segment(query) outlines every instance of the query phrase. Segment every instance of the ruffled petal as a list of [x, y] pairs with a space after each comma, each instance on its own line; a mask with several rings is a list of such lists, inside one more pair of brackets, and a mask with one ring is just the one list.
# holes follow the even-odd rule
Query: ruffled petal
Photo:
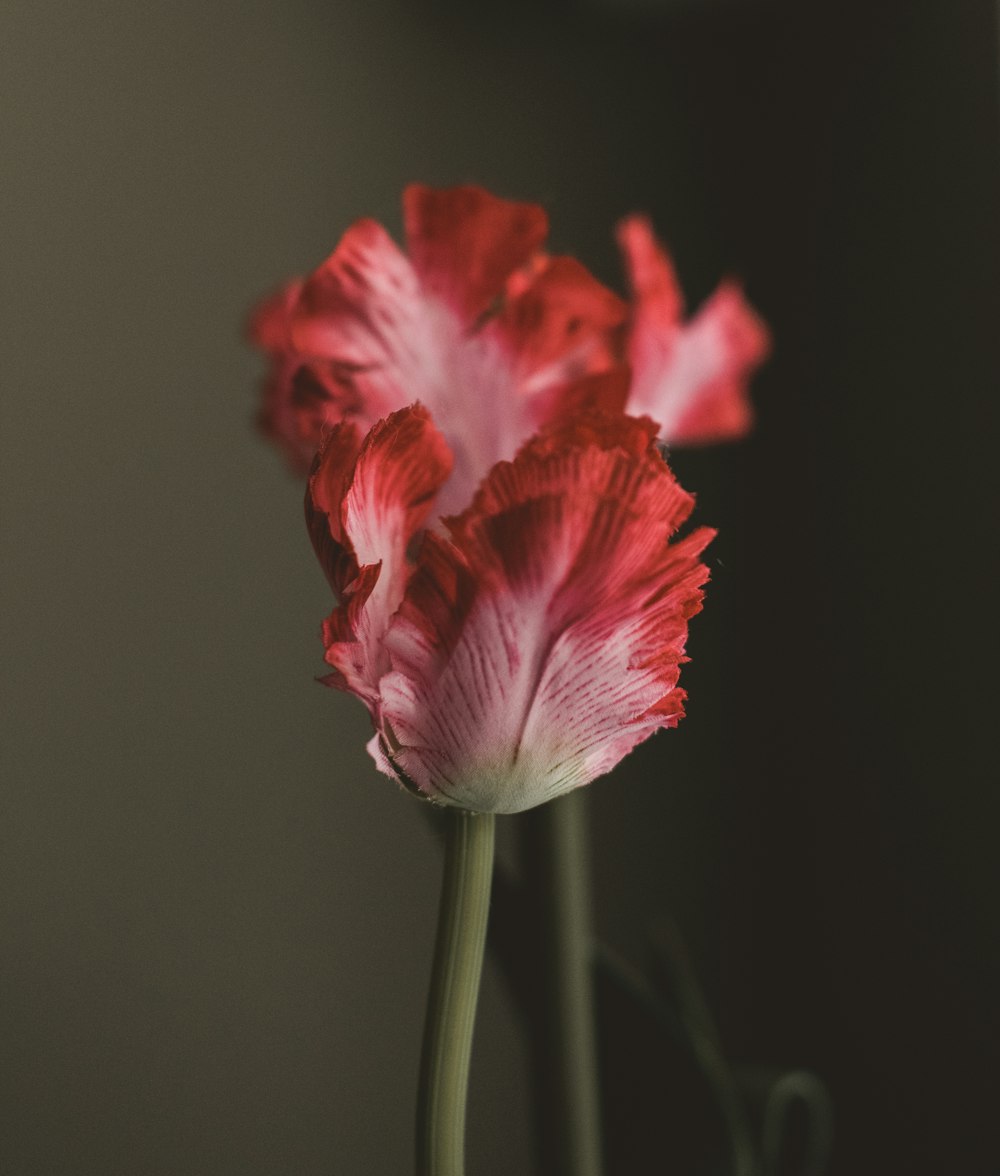
[[769, 352], [769, 337], [766, 327], [749, 306], [736, 283], [724, 283], [688, 324], [681, 323], [682, 301], [672, 263], [657, 242], [647, 219], [633, 216], [620, 224], [618, 234], [634, 298], [633, 316], [627, 351], [633, 371], [633, 384], [627, 411], [648, 415], [660, 424], [660, 438], [669, 444], [701, 444], [738, 438], [748, 431], [753, 416], [747, 389], [751, 374]]
[[618, 224], [616, 236], [625, 264], [628, 283], [635, 302], [634, 318], [666, 331], [680, 326], [684, 308], [683, 295], [676, 272], [669, 257], [656, 240], [650, 220], [643, 215], [631, 215]]
[[679, 486], [655, 448], [653, 422], [585, 416], [568, 427], [533, 439], [512, 462], [498, 464], [465, 514], [448, 522], [452, 538], [428, 534], [415, 575], [385, 637], [393, 668], [381, 681], [381, 752], [400, 778], [434, 800], [480, 811], [517, 812], [548, 800], [609, 770], [628, 750], [659, 727], [675, 725], [683, 710], [677, 680], [690, 616], [699, 609], [707, 569], [696, 558], [713, 533], [703, 529], [676, 544], [667, 541], [691, 511], [692, 499]]
[[344, 597], [348, 586], [357, 576], [358, 566], [353, 547], [342, 524], [341, 507], [351, 485], [361, 447], [361, 438], [357, 424], [349, 421], [341, 423], [330, 430], [314, 460], [307, 486], [305, 502], [306, 521], [315, 552], [331, 587], [339, 599]]
[[353, 402], [341, 409], [353, 413], [368, 427], [389, 413], [419, 399], [427, 399], [428, 386], [439, 380], [440, 346], [417, 277], [409, 261], [379, 224], [368, 219], [357, 222], [344, 234], [334, 253], [304, 283], [292, 314], [291, 337], [294, 350], [304, 358], [326, 366], [338, 375], [342, 384], [353, 392]]
[[410, 184], [403, 192], [403, 210], [408, 252], [425, 290], [459, 315], [465, 327], [470, 329], [503, 293], [507, 280], [533, 257], [548, 233], [548, 218], [541, 206], [501, 199], [474, 185], [438, 190], [419, 184]]
[[251, 342], [268, 354], [284, 353], [291, 348], [291, 314], [302, 287], [301, 279], [293, 279], [267, 297], [251, 312], [246, 331]]
[[295, 279], [261, 302], [252, 312], [247, 325], [247, 335], [250, 341], [267, 355], [268, 365], [257, 421], [261, 433], [281, 450], [295, 473], [303, 475], [308, 472], [324, 428], [330, 416], [329, 405], [334, 394], [322, 372], [309, 368], [293, 348], [291, 330], [293, 312], [302, 288], [302, 280]]
[[744, 437], [752, 425], [753, 412], [749, 394], [749, 381], [754, 371], [767, 356], [770, 346], [768, 330], [746, 301], [738, 286], [730, 282], [722, 284], [690, 322], [679, 339], [674, 357], [667, 371], [661, 372], [659, 395], [676, 406], [672, 426], [663, 432], [664, 439], [673, 444], [690, 445], [719, 442]]
[[532, 423], [537, 426], [547, 421], [553, 400], [566, 385], [587, 375], [611, 369], [620, 354], [627, 307], [621, 299], [591, 275], [579, 262], [569, 257], [553, 257], [517, 295], [509, 298], [485, 329], [493, 332], [511, 357], [521, 398], [532, 402]]
[[390, 619], [402, 599], [412, 568], [406, 552], [434, 506], [435, 496], [451, 469], [451, 454], [424, 407], [417, 405], [398, 411], [376, 425], [359, 446], [357, 426], [347, 421], [329, 432], [309, 480], [306, 502], [307, 521], [317, 554], [340, 603], [323, 626], [327, 662], [335, 669], [330, 683], [358, 694], [376, 714], [378, 679], [390, 667], [383, 640]]

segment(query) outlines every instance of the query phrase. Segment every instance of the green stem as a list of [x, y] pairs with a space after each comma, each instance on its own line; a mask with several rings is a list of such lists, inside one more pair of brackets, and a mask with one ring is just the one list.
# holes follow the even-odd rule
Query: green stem
[[560, 1176], [600, 1176], [602, 1165], [601, 1126], [593, 974], [593, 947], [586, 797], [580, 789], [544, 806], [543, 842], [547, 849], [549, 967], [550, 985], [548, 1014], [552, 1035], [553, 1071], [559, 1114], [558, 1124]]
[[428, 998], [418, 1096], [416, 1176], [464, 1176], [465, 1113], [473, 1031], [485, 944], [494, 853], [495, 821], [493, 814], [477, 814], [454, 808], [448, 810], [444, 869], [434, 961]]

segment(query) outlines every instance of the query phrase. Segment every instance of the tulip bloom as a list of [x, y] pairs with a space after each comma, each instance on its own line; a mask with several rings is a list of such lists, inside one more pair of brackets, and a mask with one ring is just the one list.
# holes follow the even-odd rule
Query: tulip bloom
[[271, 360], [259, 425], [299, 473], [306, 473], [327, 428], [343, 420], [355, 421], [364, 432], [389, 413], [420, 400], [455, 446], [457, 468], [445, 508], [460, 510], [493, 462], [512, 457], [521, 443], [567, 408], [567, 391], [583, 376], [617, 370], [617, 381], [602, 386], [604, 407], [656, 420], [660, 440], [671, 446], [740, 438], [750, 426], [749, 377], [768, 351], [768, 333], [733, 282], [725, 282], [690, 321], [682, 322], [682, 297], [670, 260], [644, 217], [630, 217], [619, 226], [618, 237], [632, 296], [628, 306], [570, 257], [552, 257], [542, 250], [548, 219], [540, 206], [504, 201], [474, 186], [440, 191], [413, 184], [404, 191], [403, 206], [408, 252], [401, 251], [377, 222], [362, 219], [347, 230], [333, 254], [312, 275], [289, 283], [257, 309], [250, 323], [251, 339]]
[[699, 610], [707, 569], [697, 558], [714, 533], [703, 528], [674, 543], [668, 542], [693, 508], [692, 498], [680, 488], [655, 445], [655, 425], [645, 420], [586, 413], [530, 440], [512, 461], [495, 464], [467, 509], [439, 530], [425, 530], [414, 562], [408, 555], [452, 469], [447, 444], [421, 405], [394, 412], [361, 441], [357, 427], [348, 422], [331, 429], [309, 481], [307, 505], [313, 542], [340, 603], [323, 628], [331, 684], [353, 692], [367, 704], [377, 734], [368, 747], [379, 768], [425, 798], [481, 812], [515, 812], [540, 804], [608, 772], [628, 751], [658, 728], [675, 726], [683, 712], [684, 693], [677, 684], [689, 617]]

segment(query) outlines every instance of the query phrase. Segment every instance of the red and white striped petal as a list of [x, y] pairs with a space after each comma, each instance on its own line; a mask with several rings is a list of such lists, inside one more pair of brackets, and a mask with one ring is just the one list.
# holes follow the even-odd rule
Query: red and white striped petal
[[586, 376], [610, 370], [619, 360], [627, 311], [626, 304], [572, 257], [553, 257], [535, 266], [533, 280], [505, 301], [497, 316], [483, 330], [494, 335], [512, 358], [519, 399], [526, 404], [530, 426], [518, 440], [518, 446], [501, 456], [508, 460], [524, 440], [538, 428], [550, 422], [564, 388]]
[[656, 241], [647, 218], [633, 216], [619, 225], [618, 236], [635, 302], [627, 351], [634, 375], [627, 411], [652, 417], [660, 426], [660, 438], [669, 444], [700, 444], [739, 438], [748, 431], [753, 416], [748, 393], [749, 377], [769, 352], [769, 332], [733, 282], [724, 283], [688, 323], [681, 322], [682, 302], [676, 277], [669, 258]]
[[508, 280], [526, 265], [543, 243], [548, 231], [548, 216], [539, 205], [503, 200], [474, 185], [437, 189], [412, 183], [403, 192], [404, 221], [408, 252], [425, 292], [451, 309], [468, 329], [503, 295]]
[[675, 544], [667, 543], [693, 506], [655, 449], [652, 422], [592, 416], [533, 440], [510, 462], [495, 466], [469, 510], [449, 523], [451, 539], [429, 533], [403, 601], [385, 636], [393, 669], [381, 679], [381, 754], [401, 779], [432, 799], [479, 811], [516, 812], [539, 804], [609, 771], [628, 750], [657, 729], [678, 722], [684, 694], [676, 688], [689, 617], [699, 609], [707, 569], [696, 558], [713, 533], [704, 529]]
[[306, 503], [308, 525], [317, 553], [340, 603], [324, 624], [325, 657], [335, 672], [328, 680], [331, 684], [358, 694], [376, 715], [378, 680], [390, 667], [383, 640], [391, 618], [401, 602], [412, 571], [407, 549], [434, 507], [435, 497], [451, 468], [451, 454], [424, 407], [417, 405], [398, 411], [376, 425], [359, 445], [357, 426], [349, 422], [336, 426], [327, 436], [308, 484]]
[[255, 306], [247, 325], [247, 337], [268, 356], [268, 371], [263, 384], [262, 400], [257, 416], [257, 424], [261, 432], [283, 452], [293, 470], [300, 475], [308, 472], [317, 447], [317, 440], [326, 417], [330, 393], [320, 382], [319, 375], [305, 369], [292, 344], [291, 331], [292, 315], [302, 287], [302, 280], [294, 279]]
[[449, 331], [446, 342], [450, 343], [455, 329], [430, 315], [418, 278], [410, 262], [379, 223], [362, 219], [347, 230], [333, 254], [304, 283], [292, 314], [291, 338], [296, 354], [315, 363], [329, 365], [354, 395], [348, 410], [367, 428], [390, 413], [418, 400], [430, 403], [440, 378], [442, 340], [438, 338], [438, 328], [443, 326]]

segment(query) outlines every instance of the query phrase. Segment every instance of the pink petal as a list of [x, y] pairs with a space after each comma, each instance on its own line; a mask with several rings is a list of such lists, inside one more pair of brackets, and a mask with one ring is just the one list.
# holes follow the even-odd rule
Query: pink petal
[[403, 203], [408, 252], [425, 290], [456, 312], [467, 328], [472, 326], [503, 292], [506, 281], [537, 252], [548, 232], [548, 217], [540, 206], [501, 199], [476, 186], [464, 186], [440, 190], [413, 183], [404, 190]]
[[648, 219], [631, 216], [619, 226], [618, 235], [635, 301], [627, 352], [633, 369], [633, 384], [627, 411], [652, 417], [660, 426], [660, 438], [669, 444], [698, 444], [738, 438], [749, 430], [752, 414], [747, 385], [754, 369], [763, 361], [769, 350], [769, 333], [734, 283], [724, 283], [688, 324], [681, 323], [682, 299], [671, 262], [654, 237]]
[[376, 425], [359, 446], [357, 427], [348, 422], [330, 430], [309, 480], [306, 502], [307, 517], [316, 552], [341, 603], [323, 626], [327, 660], [335, 671], [330, 683], [358, 694], [375, 711], [378, 679], [389, 667], [383, 640], [390, 619], [402, 599], [412, 568], [406, 554], [409, 546], [433, 507], [435, 496], [451, 469], [451, 455], [424, 407], [417, 405], [398, 411]]
[[531, 441], [511, 463], [499, 463], [466, 513], [450, 522], [451, 541], [430, 533], [421, 551], [418, 570], [386, 635], [393, 670], [380, 680], [382, 755], [405, 781], [433, 799], [476, 810], [514, 812], [542, 803], [609, 770], [629, 749], [660, 727], [675, 725], [683, 711], [677, 681], [690, 616], [699, 609], [707, 569], [696, 558], [713, 533], [703, 529], [670, 546], [667, 542], [693, 506], [656, 451], [652, 422], [590, 416]]

